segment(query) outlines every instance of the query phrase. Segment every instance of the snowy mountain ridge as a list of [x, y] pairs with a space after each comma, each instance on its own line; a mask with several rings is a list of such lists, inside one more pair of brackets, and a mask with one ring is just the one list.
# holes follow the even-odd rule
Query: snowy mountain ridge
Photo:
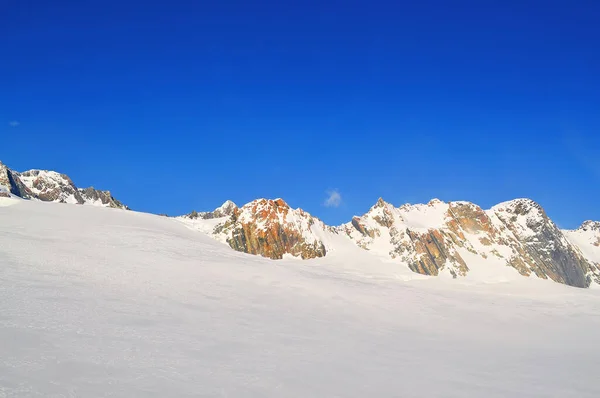
[[[282, 198], [266, 199], [253, 200], [241, 207], [229, 200], [213, 211], [192, 213], [174, 218], [189, 227], [202, 232], [238, 251], [274, 259], [293, 257], [308, 259], [330, 256], [358, 249], [368, 257], [390, 262], [419, 274], [432, 276], [445, 275], [455, 278], [476, 276], [496, 280], [510, 279], [517, 275], [537, 277], [572, 286], [587, 287], [600, 284], [600, 222], [586, 220], [577, 230], [569, 231], [559, 229], [537, 202], [523, 198], [501, 203], [486, 210], [473, 203], [464, 201], [444, 202], [435, 198], [425, 204], [406, 204], [396, 207], [380, 198], [363, 216], [355, 216], [348, 222], [339, 226], [329, 226], [304, 210], [291, 208]], [[111, 196], [110, 191], [99, 191], [92, 187], [83, 189], [77, 187], [67, 175], [51, 171], [34, 169], [20, 173], [12, 170], [0, 163], [0, 196], [13, 196], [25, 199], [129, 209]]]
[[[351, 221], [333, 228], [301, 209], [293, 209], [282, 199], [257, 199], [239, 208], [230, 206], [228, 214], [208, 218], [184, 216], [176, 218], [193, 229], [201, 231], [239, 251], [280, 260], [288, 255], [306, 259], [324, 257], [337, 250], [346, 250], [349, 242], [380, 259], [397, 263], [423, 275], [447, 274], [454, 278], [475, 274], [512, 277], [517, 274], [542, 278], [577, 287], [588, 287], [592, 284], [600, 284], [600, 231], [593, 222], [586, 222], [578, 231], [562, 231], [552, 221], [539, 204], [529, 199], [517, 199], [499, 204], [487, 210], [467, 201], [447, 202], [435, 199], [425, 204], [407, 204], [396, 207], [380, 198], [365, 215], [353, 217]], [[218, 211], [201, 214], [211, 215]]]
[[4, 187], [5, 191], [9, 192], [13, 195], [25, 199], [29, 199], [52, 202], [90, 205], [125, 209], [129, 208], [117, 200], [111, 195], [110, 191], [105, 191], [97, 190], [93, 187], [83, 188], [78, 188], [67, 175], [59, 173], [54, 171], [34, 169], [23, 172], [17, 172], [9, 168], [0, 161], [0, 187]]

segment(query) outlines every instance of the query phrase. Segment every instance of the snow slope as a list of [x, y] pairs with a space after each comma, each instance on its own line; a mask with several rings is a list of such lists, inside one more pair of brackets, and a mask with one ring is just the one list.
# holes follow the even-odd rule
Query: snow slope
[[0, 198], [0, 334], [0, 396], [13, 397], [103, 396], [122, 397], [509, 397], [600, 397], [597, 369], [600, 365], [600, 291], [593, 289], [579, 289], [533, 278], [519, 278], [506, 283], [487, 284], [467, 279], [428, 278], [405, 269], [399, 277], [397, 264], [384, 262], [362, 250], [333, 252], [329, 257], [306, 261], [286, 260], [276, 261], [237, 252], [171, 218], [111, 209]]
[[586, 221], [577, 230], [569, 230], [563, 231], [566, 235], [568, 239], [576, 245], [588, 259], [600, 265], [600, 222]]

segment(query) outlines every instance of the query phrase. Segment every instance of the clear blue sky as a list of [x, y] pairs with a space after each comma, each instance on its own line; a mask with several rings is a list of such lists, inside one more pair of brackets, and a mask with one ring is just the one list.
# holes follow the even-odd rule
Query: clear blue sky
[[[576, 227], [585, 219], [600, 220], [600, 2], [596, 1], [311, 1], [164, 1], [4, 0], [0, 6], [0, 160], [18, 170], [33, 168], [53, 169], [70, 175], [77, 185], [106, 189], [136, 210], [173, 214], [214, 208], [228, 198], [242, 204], [258, 197], [281, 197], [333, 224], [348, 221], [353, 214], [364, 214], [380, 195], [393, 204], [425, 202], [432, 198], [473, 201], [485, 207], [517, 197], [529, 197], [541, 203], [561, 227]], [[328, 190], [337, 189], [342, 199], [339, 207], [324, 207]]]

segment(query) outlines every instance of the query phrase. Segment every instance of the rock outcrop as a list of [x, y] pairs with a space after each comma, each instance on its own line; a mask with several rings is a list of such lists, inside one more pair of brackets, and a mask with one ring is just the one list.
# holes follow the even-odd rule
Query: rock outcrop
[[19, 179], [19, 174], [13, 171], [1, 162], [0, 163], [0, 186], [4, 186], [8, 192], [14, 195], [25, 199], [29, 199], [34, 196], [30, 189]]
[[579, 249], [570, 242], [563, 233], [549, 218], [540, 205], [529, 199], [520, 199], [495, 206], [491, 209], [514, 236], [524, 252], [520, 256], [534, 273], [539, 277], [543, 278], [547, 277], [557, 282], [579, 287], [587, 287], [591, 282], [591, 278], [597, 279], [600, 275], [596, 267], [582, 255]]
[[125, 209], [129, 210], [129, 207], [123, 204], [112, 196], [110, 191], [105, 191], [97, 190], [91, 186], [87, 188], [79, 188], [78, 190], [84, 203], [89, 203], [101, 206], [108, 207]]
[[192, 228], [206, 233], [226, 243], [235, 250], [251, 254], [259, 255], [273, 259], [280, 259], [287, 255], [308, 259], [325, 256], [326, 248], [319, 236], [325, 233], [328, 228], [319, 220], [300, 209], [292, 209], [283, 199], [258, 199], [239, 208], [231, 201], [227, 201], [213, 211], [207, 212], [194, 212], [177, 218]]
[[18, 174], [23, 183], [27, 186], [37, 199], [50, 202], [71, 203], [82, 204], [85, 202], [77, 188], [67, 175], [51, 171], [39, 170], [30, 170]]
[[238, 209], [222, 224], [217, 226], [214, 231], [215, 234], [224, 236], [225, 240], [233, 249], [247, 253], [260, 255], [274, 259], [281, 259], [286, 254], [307, 259], [325, 256], [326, 252], [325, 246], [315, 233], [317, 229], [323, 230], [325, 226], [322, 222], [300, 209], [293, 209], [282, 199], [271, 200], [258, 199]]
[[125, 209], [129, 208], [114, 198], [109, 191], [101, 191], [97, 190], [92, 187], [83, 189], [77, 188], [73, 182], [67, 175], [47, 170], [31, 170], [20, 173], [12, 170], [0, 162], [0, 185], [4, 185], [14, 195], [26, 199], [30, 199], [51, 202], [92, 205]]
[[221, 206], [210, 212], [199, 212], [193, 211], [183, 217], [193, 220], [200, 219], [206, 220], [219, 218], [226, 217], [233, 215], [238, 208], [234, 202], [228, 200], [221, 205]]
[[440, 271], [447, 270], [452, 276], [465, 275], [469, 269], [465, 261], [454, 246], [461, 243], [460, 238], [452, 230], [439, 228], [448, 216], [448, 206], [439, 200], [433, 200], [425, 205], [407, 205], [397, 208], [379, 198], [377, 203], [363, 216], [354, 218], [352, 222], [338, 227], [338, 231], [345, 234], [360, 247], [371, 251], [378, 256], [389, 257], [405, 264], [412, 270], [419, 273], [429, 275], [438, 275]]

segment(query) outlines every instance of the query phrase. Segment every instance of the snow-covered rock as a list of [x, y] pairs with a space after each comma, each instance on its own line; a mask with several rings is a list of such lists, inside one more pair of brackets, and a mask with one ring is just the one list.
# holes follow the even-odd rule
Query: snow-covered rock
[[300, 209], [292, 209], [282, 198], [276, 199], [257, 199], [239, 208], [231, 201], [227, 201], [221, 206], [210, 212], [194, 212], [176, 218], [191, 228], [203, 232], [228, 245], [235, 250], [251, 254], [255, 254], [274, 259], [293, 257], [308, 259], [326, 256], [329, 251], [343, 251], [354, 248], [348, 240], [340, 237], [335, 229], [326, 225], [319, 219]]
[[563, 231], [568, 240], [580, 250], [583, 256], [591, 262], [595, 266], [596, 272], [593, 267], [590, 273], [596, 281], [599, 279], [598, 274], [600, 274], [600, 222], [596, 221], [585, 221], [577, 230], [569, 230]]
[[97, 190], [92, 187], [83, 189], [76, 187], [72, 180], [66, 175], [54, 171], [33, 169], [20, 173], [10, 169], [0, 162], [0, 184], [6, 187], [9, 192], [16, 196], [26, 199], [35, 199], [48, 202], [53, 202], [77, 204], [90, 205], [127, 209], [129, 208], [114, 198], [109, 191], [103, 191]]
[[265, 199], [258, 199], [234, 211], [232, 215], [214, 229], [213, 233], [229, 244], [233, 249], [247, 253], [256, 254], [275, 259], [280, 259], [287, 254], [305, 259], [325, 256], [326, 248], [319, 236], [326, 227], [323, 222], [300, 209], [293, 209], [282, 199], [269, 200]]
[[4, 189], [4, 191], [16, 196], [26, 199], [32, 198], [34, 195], [24, 183], [19, 179], [19, 174], [10, 169], [0, 161], [0, 184]]
[[199, 212], [193, 211], [183, 217], [191, 220], [200, 219], [206, 220], [211, 219], [215, 219], [229, 216], [233, 215], [234, 211], [238, 208], [236, 204], [230, 200], [228, 200], [219, 207], [212, 211], [208, 212]]
[[584, 257], [578, 247], [572, 244], [563, 233], [546, 214], [540, 205], [529, 199], [517, 199], [494, 206], [491, 210], [513, 235], [523, 251], [517, 254], [527, 268], [540, 277], [544, 278], [548, 277], [555, 281], [578, 287], [587, 287], [593, 281], [600, 282], [600, 273], [597, 267], [588, 259]]
[[95, 189], [94, 187], [90, 187], [86, 188], [77, 188], [83, 200], [83, 204], [95, 205], [96, 206], [108, 207], [126, 209], [130, 209], [112, 196], [111, 192], [107, 190], [104, 191]]

